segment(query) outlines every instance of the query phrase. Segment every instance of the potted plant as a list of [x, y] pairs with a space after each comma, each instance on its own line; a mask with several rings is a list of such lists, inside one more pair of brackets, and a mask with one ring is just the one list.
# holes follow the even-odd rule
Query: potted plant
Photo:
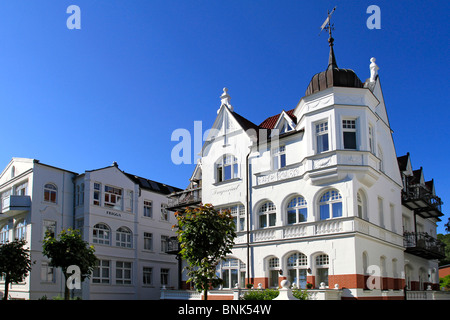
[[306, 285], [307, 289], [312, 289], [313, 288], [313, 284], [309, 282], [308, 281]]

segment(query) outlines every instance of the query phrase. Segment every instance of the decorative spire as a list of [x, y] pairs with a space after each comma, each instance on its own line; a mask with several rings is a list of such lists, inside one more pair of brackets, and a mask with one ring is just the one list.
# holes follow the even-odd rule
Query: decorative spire
[[335, 6], [331, 12], [328, 11], [328, 15], [326, 20], [324, 22], [321, 27], [321, 32], [322, 30], [326, 30], [329, 34], [328, 43], [329, 41], [330, 50], [329, 57], [328, 66], [327, 70], [332, 69], [336, 69], [338, 68], [335, 57], [333, 47], [334, 38], [332, 36], [332, 30], [334, 30], [334, 24], [331, 24], [331, 16], [335, 10], [336, 8]]
[[228, 88], [224, 87], [226, 88], [223, 88], [223, 94], [220, 96], [221, 100], [221, 106], [225, 104], [232, 112], [233, 110], [233, 108], [231, 104], [230, 103], [231, 98], [228, 94]]

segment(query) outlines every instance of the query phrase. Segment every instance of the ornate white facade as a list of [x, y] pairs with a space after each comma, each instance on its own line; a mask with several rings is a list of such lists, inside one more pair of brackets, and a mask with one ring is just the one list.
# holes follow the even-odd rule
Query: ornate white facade
[[[48, 258], [42, 255], [42, 243], [46, 229], [58, 235], [62, 229], [72, 228], [81, 230], [84, 240], [95, 247], [95, 254], [100, 261], [90, 279], [83, 282], [81, 290], [75, 290], [75, 295], [87, 299], [159, 299], [161, 287], [176, 287], [178, 279], [178, 264], [174, 256], [167, 254], [169, 240], [174, 234], [171, 228], [175, 221], [172, 212], [167, 211], [167, 195], [179, 189], [127, 173], [119, 169], [117, 164], [96, 170], [90, 170], [80, 174], [44, 164], [35, 159], [13, 158], [0, 175], [0, 192], [2, 204], [0, 214], [0, 242], [11, 241], [15, 238], [25, 238], [31, 253], [31, 260], [35, 262], [29, 275], [23, 283], [13, 284], [8, 292], [12, 299], [39, 299], [45, 296], [50, 299], [55, 296], [63, 296], [65, 283], [60, 269], [50, 267]], [[2, 294], [4, 283], [0, 278], [0, 295]]]
[[[329, 68], [313, 77], [305, 95], [293, 109], [268, 118], [258, 126], [236, 113], [230, 103], [230, 96], [225, 88], [215, 122], [203, 147], [200, 160], [190, 180], [191, 184], [183, 194], [201, 193], [201, 197], [186, 197], [186, 201], [179, 201], [170, 209], [175, 210], [187, 204], [210, 203], [219, 209], [230, 209], [235, 218], [237, 236], [232, 254], [216, 270], [225, 280], [223, 288], [245, 287], [247, 283], [264, 287], [278, 287], [281, 280], [286, 279], [303, 288], [309, 281], [316, 288], [341, 288], [343, 299], [403, 299], [405, 286], [410, 290], [426, 289], [429, 284], [436, 289], [438, 282], [438, 258], [442, 257], [442, 248], [436, 240], [436, 224], [440, 216], [440, 200], [422, 178], [414, 182], [423, 185], [424, 194], [410, 194], [410, 202], [406, 200], [409, 187], [408, 178], [416, 175], [412, 169], [408, 155], [407, 165], [403, 168], [404, 157], [397, 158], [375, 60], [371, 59], [370, 78], [363, 84], [352, 70], [337, 68], [331, 41]], [[418, 241], [426, 233], [427, 245]], [[419, 204], [415, 201], [422, 196], [424, 201]], [[179, 194], [172, 197], [180, 200]]]

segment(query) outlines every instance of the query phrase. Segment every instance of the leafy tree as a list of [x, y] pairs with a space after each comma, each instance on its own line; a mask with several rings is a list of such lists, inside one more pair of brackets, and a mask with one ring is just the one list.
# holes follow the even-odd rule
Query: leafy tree
[[177, 219], [178, 225], [174, 226], [177, 230], [178, 238], [180, 245], [180, 256], [187, 261], [188, 278], [187, 282], [193, 282], [195, 288], [199, 291], [204, 291], [204, 300], [207, 300], [207, 293], [209, 288], [218, 286], [224, 281], [216, 275], [216, 265], [230, 253], [236, 236], [234, 222], [229, 210], [219, 211], [215, 210], [211, 204], [207, 204], [193, 209], [189, 208], [183, 213], [178, 212], [175, 214]]
[[64, 296], [65, 300], [69, 300], [69, 289], [67, 283], [67, 271], [70, 266], [77, 266], [80, 270], [81, 283], [84, 279], [89, 278], [95, 266], [97, 259], [94, 253], [95, 251], [93, 246], [89, 246], [88, 243], [82, 240], [79, 230], [74, 230], [70, 228], [66, 230], [62, 230], [59, 236], [59, 240], [54, 237], [50, 232], [47, 232], [43, 244], [43, 254], [50, 259], [50, 266], [63, 268], [62, 269], [66, 282]]
[[16, 240], [2, 244], [0, 244], [0, 273], [5, 279], [5, 286], [3, 300], [7, 300], [8, 294], [9, 285], [12, 283], [17, 283], [22, 282], [31, 270], [32, 263], [30, 257], [29, 249], [25, 248], [26, 240]]
[[441, 234], [437, 234], [437, 239], [445, 244], [445, 258], [439, 260], [439, 266], [450, 264], [450, 234], [444, 234], [446, 235]]

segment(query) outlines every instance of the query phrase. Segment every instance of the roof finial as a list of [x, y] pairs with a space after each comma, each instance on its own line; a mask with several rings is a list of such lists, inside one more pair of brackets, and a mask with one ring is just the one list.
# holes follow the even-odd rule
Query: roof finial
[[228, 88], [224, 87], [223, 90], [223, 94], [220, 96], [221, 100], [221, 105], [225, 105], [224, 104], [232, 111], [233, 111], [233, 108], [230, 103], [231, 98], [228, 94]]
[[330, 51], [328, 65], [328, 69], [337, 68], [338, 68], [335, 57], [333, 47], [334, 38], [332, 36], [332, 30], [334, 30], [334, 24], [331, 24], [331, 16], [335, 10], [336, 8], [335, 6], [331, 12], [327, 11], [328, 13], [327, 19], [324, 22], [321, 27], [321, 28], [320, 32], [325, 29], [329, 34], [328, 43], [329, 41]]

